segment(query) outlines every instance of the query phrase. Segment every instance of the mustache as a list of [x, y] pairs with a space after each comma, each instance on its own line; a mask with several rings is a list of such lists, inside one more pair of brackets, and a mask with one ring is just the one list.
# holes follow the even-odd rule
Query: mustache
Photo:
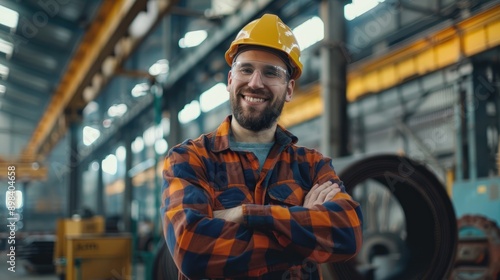
[[247, 86], [240, 88], [237, 93], [239, 95], [244, 95], [244, 93], [250, 93], [255, 95], [259, 95], [265, 98], [271, 98], [271, 94], [267, 90], [263, 89], [253, 89]]

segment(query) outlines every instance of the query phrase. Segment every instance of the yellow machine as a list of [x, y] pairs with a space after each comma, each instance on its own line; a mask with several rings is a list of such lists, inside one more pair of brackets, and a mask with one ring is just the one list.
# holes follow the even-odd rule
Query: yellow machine
[[132, 245], [132, 238], [128, 235], [106, 235], [104, 228], [104, 218], [100, 216], [96, 216], [88, 219], [60, 219], [57, 223], [57, 237], [55, 245], [54, 259], [56, 266], [56, 273], [60, 276], [67, 280], [131, 279]]

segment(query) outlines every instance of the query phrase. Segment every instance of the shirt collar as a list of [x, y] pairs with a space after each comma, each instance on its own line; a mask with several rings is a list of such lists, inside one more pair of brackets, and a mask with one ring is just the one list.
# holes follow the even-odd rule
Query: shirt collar
[[[219, 152], [230, 148], [229, 141], [230, 130], [232, 115], [228, 115], [225, 119], [220, 125], [215, 132], [215, 137], [212, 138], [211, 143], [211, 150], [214, 152]], [[286, 146], [290, 144], [295, 144], [298, 142], [298, 138], [290, 132], [280, 125], [278, 124], [275, 134], [275, 143], [282, 146]]]

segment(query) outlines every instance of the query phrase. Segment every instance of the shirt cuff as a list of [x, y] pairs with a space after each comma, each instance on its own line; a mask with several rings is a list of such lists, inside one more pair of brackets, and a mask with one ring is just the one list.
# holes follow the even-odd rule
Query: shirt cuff
[[243, 203], [242, 207], [244, 222], [246, 226], [251, 227], [274, 226], [274, 220], [272, 216], [270, 206], [266, 205], [244, 204]]

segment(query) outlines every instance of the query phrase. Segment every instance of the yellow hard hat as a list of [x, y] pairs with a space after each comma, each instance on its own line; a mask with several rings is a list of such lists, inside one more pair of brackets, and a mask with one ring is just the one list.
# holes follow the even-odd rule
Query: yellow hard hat
[[300, 57], [300, 49], [297, 41], [292, 31], [288, 26], [284, 24], [278, 16], [270, 14], [265, 14], [259, 19], [257, 19], [247, 24], [237, 35], [235, 39], [231, 44], [225, 55], [226, 62], [231, 66], [240, 45], [249, 45], [265, 47], [281, 51], [287, 55], [290, 61], [292, 68], [291, 79], [297, 79], [301, 76], [303, 66], [299, 59]]

